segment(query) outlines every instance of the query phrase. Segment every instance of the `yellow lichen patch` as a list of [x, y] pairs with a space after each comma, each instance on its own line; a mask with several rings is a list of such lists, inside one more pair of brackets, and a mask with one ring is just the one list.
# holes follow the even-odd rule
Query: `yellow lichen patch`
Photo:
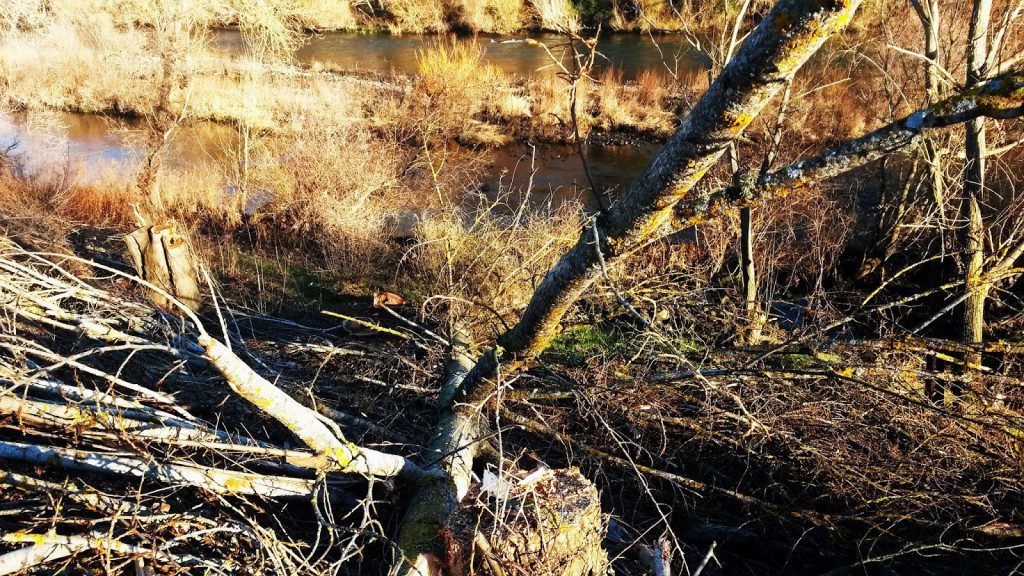
[[347, 467], [358, 453], [358, 448], [352, 444], [348, 444], [325, 451], [323, 454], [329, 462], [328, 467], [332, 469], [343, 469]]
[[252, 483], [248, 479], [233, 477], [229, 477], [224, 483], [224, 490], [230, 493], [237, 493], [252, 492]]
[[4, 540], [9, 542], [24, 543], [30, 543], [38, 545], [46, 543], [48, 539], [46, 535], [33, 533], [25, 531], [15, 531], [4, 536]]
[[739, 113], [736, 117], [730, 129], [731, 133], [737, 134], [744, 130], [753, 120], [754, 118], [753, 114], [745, 113]]

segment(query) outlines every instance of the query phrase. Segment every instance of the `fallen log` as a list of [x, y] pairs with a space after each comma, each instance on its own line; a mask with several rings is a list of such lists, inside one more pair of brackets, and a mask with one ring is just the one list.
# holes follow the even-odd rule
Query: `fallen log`
[[0, 556], [0, 576], [21, 572], [46, 563], [62, 559], [87, 550], [96, 550], [149, 557], [165, 562], [186, 566], [202, 564], [200, 559], [189, 556], [175, 555], [125, 543], [105, 535], [84, 536], [74, 535], [65, 536], [52, 533], [44, 533], [15, 532], [1, 536], [3, 541], [11, 543], [31, 543], [31, 545]]
[[126, 454], [95, 453], [77, 449], [0, 441], [0, 459], [18, 461], [42, 465], [54, 465], [66, 469], [103, 474], [153, 479], [169, 484], [189, 485], [224, 494], [255, 495], [271, 498], [284, 497], [311, 497], [317, 481], [307, 479], [264, 475], [247, 472], [229, 471], [186, 462], [161, 462]]

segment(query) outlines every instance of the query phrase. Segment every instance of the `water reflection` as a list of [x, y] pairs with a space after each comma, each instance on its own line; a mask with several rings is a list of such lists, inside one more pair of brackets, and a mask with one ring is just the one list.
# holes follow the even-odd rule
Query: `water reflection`
[[[410, 34], [406, 35], [366, 34], [343, 32], [330, 32], [308, 36], [306, 43], [297, 50], [295, 57], [301, 64], [320, 62], [337, 69], [403, 73], [410, 74], [417, 72], [417, 51], [437, 41], [438, 36]], [[604, 56], [595, 63], [599, 71], [612, 65], [626, 79], [634, 79], [645, 70], [686, 75], [702, 69], [708, 65], [680, 34], [653, 37], [631, 34], [606, 34], [599, 39], [598, 52]], [[478, 41], [485, 48], [485, 61], [508, 73], [528, 77], [548, 73], [555, 68], [549, 56], [541, 48], [524, 43], [524, 38], [528, 37], [547, 44], [554, 54], [565, 59], [570, 52], [565, 36], [554, 34], [533, 34], [518, 38], [479, 37]], [[212, 34], [211, 49], [236, 55], [245, 54], [245, 43], [238, 29], [218, 29]]]

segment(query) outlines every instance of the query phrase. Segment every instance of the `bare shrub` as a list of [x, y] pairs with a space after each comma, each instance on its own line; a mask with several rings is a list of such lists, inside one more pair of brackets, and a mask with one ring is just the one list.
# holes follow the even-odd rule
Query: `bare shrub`
[[487, 202], [479, 209], [447, 209], [425, 218], [415, 230], [416, 244], [406, 257], [403, 267], [431, 308], [439, 307], [485, 334], [498, 330], [525, 306], [536, 284], [561, 252], [572, 244], [579, 231], [579, 206], [567, 204], [548, 214], [524, 208], [509, 212], [509, 206], [498, 202]]

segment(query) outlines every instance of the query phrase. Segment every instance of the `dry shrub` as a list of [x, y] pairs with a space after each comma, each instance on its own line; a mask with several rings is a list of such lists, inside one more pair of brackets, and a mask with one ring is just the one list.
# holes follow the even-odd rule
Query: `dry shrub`
[[383, 7], [388, 14], [387, 26], [393, 34], [410, 33], [439, 32], [447, 30], [444, 6], [440, 0], [382, 0]]
[[[610, 23], [615, 28], [625, 30], [655, 31], [660, 30], [682, 30], [685, 26], [676, 13], [670, 0], [631, 0], [627, 2], [616, 3], [613, 7], [613, 15]], [[683, 14], [693, 15], [692, 11], [682, 7]]]
[[456, 8], [459, 22], [474, 31], [498, 34], [508, 34], [521, 30], [523, 23], [523, 14], [524, 8], [522, 0], [456, 0]]
[[24, 30], [7, 30], [0, 38], [0, 72], [9, 100], [22, 106], [31, 107], [47, 106], [62, 109], [89, 111], [122, 111], [137, 112], [147, 110], [152, 100], [152, 78], [157, 72], [157, 63], [146, 51], [146, 37], [140, 30], [120, 28], [105, 11], [81, 12], [74, 10], [60, 13], [37, 28]]
[[357, 24], [349, 0], [292, 0], [293, 10], [296, 18], [303, 28], [319, 30], [335, 30], [352, 28]]
[[201, 74], [192, 78], [189, 104], [191, 116], [195, 119], [207, 119], [235, 124], [253, 129], [286, 132], [300, 132], [307, 126], [317, 126], [323, 129], [365, 121], [365, 111], [382, 97], [379, 91], [350, 77], [316, 76], [309, 77], [287, 74], [275, 74], [260, 62], [245, 60], [237, 63], [240, 68], [237, 74]]
[[500, 202], [491, 202], [479, 209], [447, 209], [424, 218], [415, 230], [416, 245], [409, 255], [404, 272], [429, 304], [446, 304], [450, 313], [467, 323], [475, 323], [478, 331], [498, 330], [525, 306], [540, 280], [561, 254], [573, 244], [580, 231], [579, 205], [567, 203], [548, 214], [524, 209], [510, 213], [508, 206]]
[[500, 70], [483, 62], [485, 48], [475, 40], [462, 41], [452, 38], [445, 41], [440, 41], [417, 53], [418, 69], [422, 88], [428, 96], [437, 97], [443, 95], [452, 98], [470, 100], [481, 100], [490, 88], [491, 83], [501, 79], [503, 75]]
[[331, 134], [311, 130], [296, 136], [269, 140], [255, 153], [247, 189], [238, 192], [237, 206], [251, 223], [262, 222], [268, 226], [287, 231], [288, 235], [313, 243], [321, 249], [334, 270], [343, 276], [355, 278], [377, 278], [381, 272], [377, 267], [388, 257], [387, 243], [390, 239], [397, 202], [392, 193], [404, 165], [406, 155], [393, 143], [372, 138], [366, 131], [340, 130]]
[[485, 49], [476, 41], [460, 41], [453, 38], [438, 42], [418, 53], [419, 76], [416, 88], [423, 102], [424, 109], [420, 111], [421, 125], [419, 130], [426, 140], [437, 134], [445, 139], [459, 135], [471, 126], [471, 119], [485, 107], [485, 103], [495, 84], [502, 80], [503, 75], [500, 70], [483, 62]]
[[581, 26], [580, 17], [578, 12], [570, 0], [531, 0], [541, 27], [548, 30], [563, 32], [578, 32]]
[[[569, 87], [564, 79], [552, 75], [548, 75], [530, 83], [530, 97], [533, 103], [533, 120], [531, 128], [536, 136], [556, 140], [564, 140], [570, 138], [572, 134], [570, 107], [571, 103]], [[577, 97], [575, 103], [580, 135], [585, 137], [591, 130], [594, 120], [590, 115], [586, 103], [593, 88], [592, 83], [581, 79], [577, 85]]]
[[593, 115], [602, 129], [607, 131], [628, 129], [664, 137], [668, 136], [674, 131], [675, 115], [668, 105], [667, 100], [670, 93], [671, 80], [667, 75], [645, 69], [634, 84], [623, 83], [620, 72], [610, 68], [601, 75], [592, 97], [595, 109]]

